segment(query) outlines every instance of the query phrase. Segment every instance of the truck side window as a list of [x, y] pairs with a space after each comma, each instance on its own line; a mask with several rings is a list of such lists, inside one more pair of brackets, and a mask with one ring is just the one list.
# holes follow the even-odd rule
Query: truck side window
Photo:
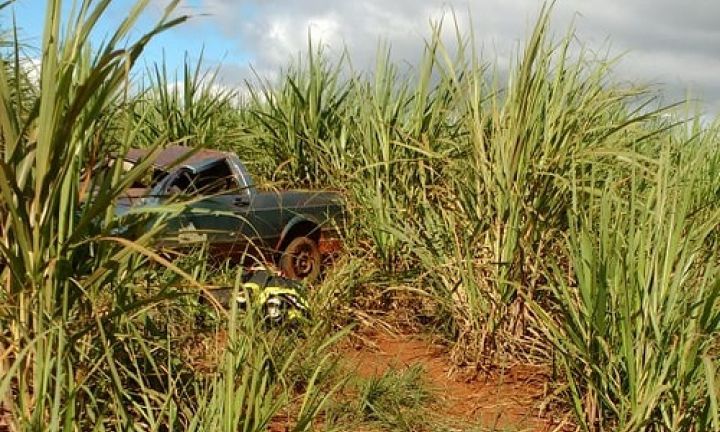
[[199, 195], [216, 195], [233, 192], [238, 190], [238, 185], [233, 173], [225, 160], [221, 160], [193, 174], [190, 170], [184, 170], [170, 186], [169, 190], [170, 194]]
[[196, 191], [193, 185], [194, 179], [195, 176], [187, 170], [183, 170], [173, 181], [168, 188], [168, 193], [171, 195], [193, 195]]

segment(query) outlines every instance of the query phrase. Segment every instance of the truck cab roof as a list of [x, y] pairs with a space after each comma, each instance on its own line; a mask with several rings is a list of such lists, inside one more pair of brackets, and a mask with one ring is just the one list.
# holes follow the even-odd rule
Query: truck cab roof
[[[153, 159], [153, 167], [167, 172], [181, 165], [189, 167], [200, 168], [202, 165], [233, 156], [231, 153], [210, 149], [197, 149], [189, 147], [177, 145], [173, 145], [161, 150], [154, 155]], [[151, 153], [146, 149], [133, 148], [128, 150], [123, 159], [126, 161], [134, 164], [148, 157]]]

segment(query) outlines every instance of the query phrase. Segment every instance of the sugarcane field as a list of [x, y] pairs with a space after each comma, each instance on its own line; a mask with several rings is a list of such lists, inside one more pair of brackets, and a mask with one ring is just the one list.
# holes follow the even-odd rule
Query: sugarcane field
[[0, 0], [0, 432], [50, 431], [401, 432], [720, 431], [720, 65], [718, 61], [720, 6], [708, 1], [448, 0], [302, 0]]

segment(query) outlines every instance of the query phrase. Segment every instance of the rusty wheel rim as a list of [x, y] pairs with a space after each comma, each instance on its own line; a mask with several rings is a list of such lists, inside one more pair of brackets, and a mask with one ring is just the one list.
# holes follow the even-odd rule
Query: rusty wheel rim
[[293, 265], [296, 275], [302, 277], [306, 276], [312, 272], [314, 268], [314, 261], [312, 251], [310, 247], [305, 244], [295, 255]]

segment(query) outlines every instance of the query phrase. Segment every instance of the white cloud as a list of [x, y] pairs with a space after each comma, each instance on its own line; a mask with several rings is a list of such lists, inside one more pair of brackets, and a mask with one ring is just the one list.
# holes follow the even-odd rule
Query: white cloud
[[[396, 60], [414, 64], [423, 52], [422, 40], [429, 35], [429, 22], [454, 12], [464, 30], [469, 29], [471, 21], [477, 44], [486, 55], [495, 55], [499, 60], [508, 59], [530, 30], [542, 4], [542, 0], [352, 0], [195, 0], [196, 12], [211, 14], [209, 19], [223, 31], [229, 41], [235, 41], [242, 50], [250, 54], [255, 67], [264, 73], [286, 65], [289, 59], [306, 48], [308, 28], [314, 40], [321, 41], [336, 52], [347, 46], [356, 67], [364, 68], [372, 66], [379, 39], [390, 42]], [[669, 95], [683, 95], [687, 87], [693, 88], [697, 96], [707, 101], [713, 110], [720, 110], [720, 61], [717, 56], [720, 51], [720, 27], [716, 26], [720, 13], [720, 2], [713, 0], [607, 0], [603, 1], [575, 0], [561, 0], [556, 4], [553, 22], [556, 34], [562, 35], [571, 21], [576, 23], [580, 40], [595, 48], [601, 48], [610, 42], [613, 54], [626, 52], [618, 71], [623, 79], [665, 84]], [[228, 65], [232, 71], [249, 70], [245, 65]], [[445, 32], [452, 32], [452, 25], [446, 25]]]
[[38, 57], [27, 57], [21, 60], [20, 67], [26, 71], [29, 81], [35, 85], [39, 83], [40, 79], [41, 67], [41, 59]]

